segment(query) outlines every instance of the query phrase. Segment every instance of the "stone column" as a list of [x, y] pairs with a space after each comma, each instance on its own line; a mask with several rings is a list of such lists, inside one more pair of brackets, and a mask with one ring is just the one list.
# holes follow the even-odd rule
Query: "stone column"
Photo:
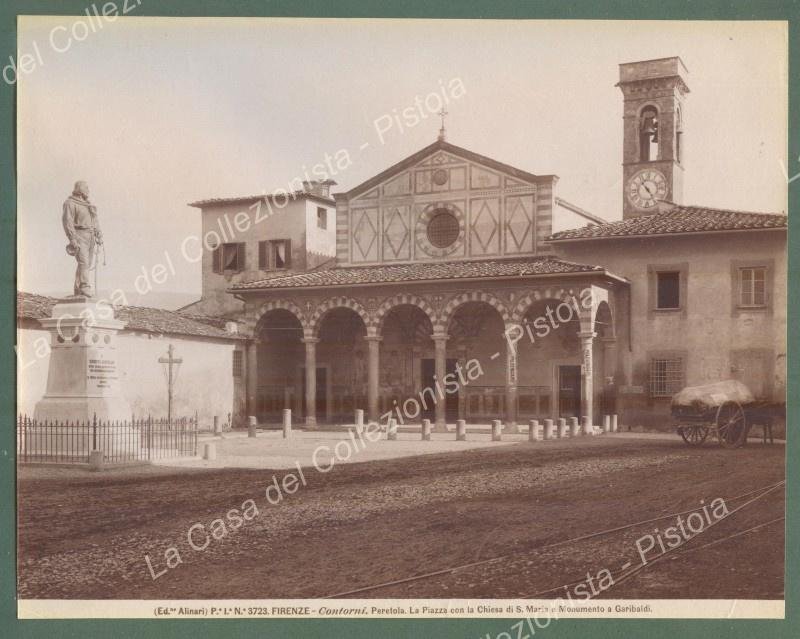
[[258, 341], [254, 339], [247, 347], [246, 354], [246, 364], [247, 362], [246, 380], [247, 414], [257, 416], [258, 369], [257, 356]]
[[380, 352], [380, 342], [382, 338], [379, 336], [370, 334], [364, 338], [367, 343], [368, 349], [368, 374], [367, 393], [368, 405], [367, 410], [368, 421], [377, 423], [379, 420], [379, 374]]
[[[459, 387], [458, 398], [458, 419], [466, 419], [466, 413], [467, 395], [465, 387]], [[467, 351], [466, 346], [462, 344], [458, 349], [458, 361], [461, 368], [465, 370], [467, 361]]]
[[[518, 365], [516, 342], [506, 338], [507, 349], [506, 360], [506, 422], [507, 432], [512, 433], [518, 433], [517, 423]], [[509, 326], [507, 326], [504, 335], [509, 335]]]
[[593, 395], [594, 391], [593, 384], [593, 340], [596, 334], [592, 331], [578, 333], [581, 342], [582, 360], [582, 392], [581, 415], [588, 418], [590, 424], [593, 424]]
[[434, 333], [432, 337], [435, 347], [435, 377], [433, 390], [436, 399], [435, 412], [435, 432], [446, 432], [446, 394], [443, 398], [437, 390], [437, 386], [441, 388], [444, 395], [444, 378], [446, 374], [446, 343], [449, 335], [441, 333]]
[[305, 405], [306, 409], [305, 424], [307, 428], [316, 428], [317, 424], [316, 411], [316, 345], [319, 339], [311, 337], [305, 337], [302, 340], [305, 345]]

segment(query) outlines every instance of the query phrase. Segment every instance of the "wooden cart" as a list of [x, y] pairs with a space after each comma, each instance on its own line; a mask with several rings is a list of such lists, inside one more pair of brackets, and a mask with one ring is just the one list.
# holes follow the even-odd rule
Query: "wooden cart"
[[754, 398], [745, 385], [735, 380], [729, 380], [708, 385], [685, 388], [673, 397], [671, 411], [678, 433], [688, 445], [697, 446], [703, 445], [711, 433], [723, 448], [737, 448], [745, 444], [750, 429], [754, 424], [764, 427], [764, 441], [766, 442], [768, 432], [771, 442], [771, 428], [773, 418], [783, 411], [783, 405]]

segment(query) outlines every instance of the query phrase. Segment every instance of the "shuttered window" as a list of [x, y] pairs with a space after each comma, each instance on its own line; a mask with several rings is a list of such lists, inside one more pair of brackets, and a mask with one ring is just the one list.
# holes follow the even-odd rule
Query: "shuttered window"
[[245, 270], [246, 266], [246, 247], [245, 243], [227, 243], [216, 247], [213, 251], [213, 272], [220, 274], [227, 272], [240, 272]]

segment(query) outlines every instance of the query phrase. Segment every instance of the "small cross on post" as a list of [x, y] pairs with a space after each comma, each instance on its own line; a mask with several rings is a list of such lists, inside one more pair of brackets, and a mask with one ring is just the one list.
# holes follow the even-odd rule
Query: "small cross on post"
[[168, 424], [171, 424], [172, 412], [172, 405], [174, 384], [176, 376], [173, 372], [173, 365], [179, 365], [183, 362], [182, 358], [174, 358], [174, 346], [169, 343], [167, 357], [160, 357], [158, 360], [159, 363], [166, 364], [167, 371], [168, 393], [168, 403], [167, 418]]
[[439, 132], [438, 141], [445, 141], [445, 117], [449, 114], [443, 107], [438, 114], [441, 118], [441, 127]]

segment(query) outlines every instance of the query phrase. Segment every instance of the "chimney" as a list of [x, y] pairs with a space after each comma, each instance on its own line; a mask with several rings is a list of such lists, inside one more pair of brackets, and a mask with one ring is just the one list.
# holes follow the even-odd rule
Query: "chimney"
[[303, 181], [303, 192], [326, 198], [330, 198], [330, 187], [338, 184], [333, 180], [327, 179], [322, 181], [313, 180], [311, 181]]

